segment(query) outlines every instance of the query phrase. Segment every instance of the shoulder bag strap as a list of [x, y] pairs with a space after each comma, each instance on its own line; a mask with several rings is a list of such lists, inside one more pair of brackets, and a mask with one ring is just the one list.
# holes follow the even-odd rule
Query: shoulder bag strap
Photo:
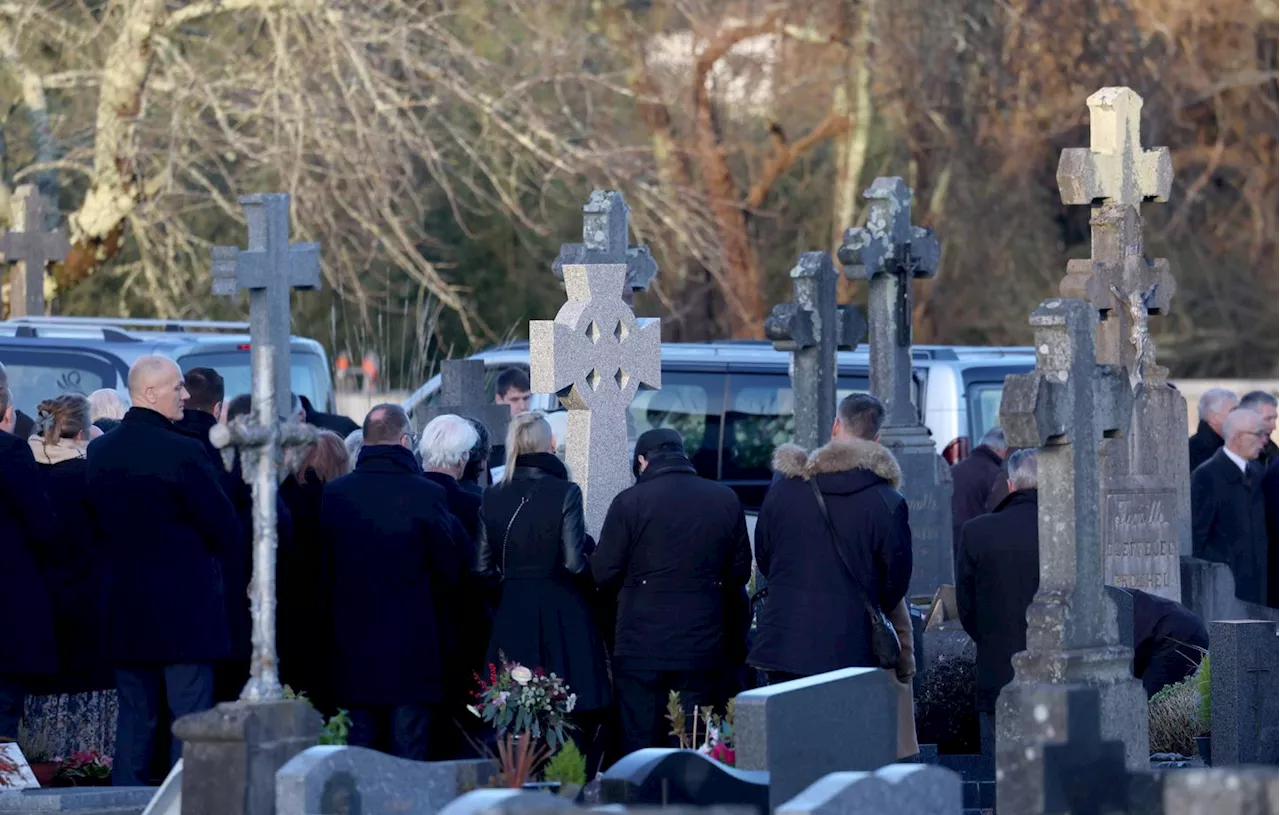
[[811, 478], [809, 482], [816, 499], [822, 515], [833, 540], [833, 544], [842, 562], [853, 581], [865, 606], [871, 611], [883, 613], [877, 604], [873, 603], [857, 572], [850, 563], [840, 543], [840, 537], [830, 517], [824, 497], [815, 479]]

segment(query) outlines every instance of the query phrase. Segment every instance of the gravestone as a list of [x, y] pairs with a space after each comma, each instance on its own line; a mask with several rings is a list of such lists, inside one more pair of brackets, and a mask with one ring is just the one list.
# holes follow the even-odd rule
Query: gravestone
[[10, 273], [10, 317], [43, 316], [45, 311], [44, 280], [48, 263], [64, 261], [71, 247], [62, 229], [49, 232], [45, 228], [46, 202], [34, 185], [18, 185], [11, 199], [12, 227], [0, 236], [0, 254], [5, 264], [13, 264]]
[[141, 815], [154, 791], [152, 787], [94, 787], [90, 788], [66, 788], [32, 789], [17, 791], [0, 791], [0, 815], [52, 815], [56, 813], [75, 813], [79, 815]]
[[571, 802], [557, 795], [513, 789], [480, 789], [468, 793], [456, 799], [441, 810], [439, 815], [581, 815], [582, 811]]
[[837, 369], [837, 350], [854, 350], [866, 329], [865, 320], [855, 306], [837, 306], [837, 274], [829, 254], [824, 252], [805, 252], [790, 273], [793, 287], [793, 302], [775, 306], [765, 325], [765, 334], [778, 350], [792, 352], [791, 374], [795, 424], [794, 442], [808, 451], [816, 450], [829, 435], [836, 416]]
[[931, 230], [911, 225], [912, 192], [901, 178], [878, 178], [863, 196], [870, 201], [866, 226], [847, 229], [838, 255], [848, 277], [869, 281], [868, 312], [872, 393], [885, 404], [887, 414], [879, 442], [895, 454], [904, 476], [901, 491], [907, 500], [912, 537], [913, 567], [908, 596], [931, 599], [941, 585], [954, 583], [954, 556], [952, 542], [952, 485], [949, 466], [939, 453], [912, 400], [913, 378], [912, 354], [912, 298], [914, 280], [935, 276], [941, 249]]
[[629, 220], [630, 209], [621, 192], [610, 190], [594, 190], [583, 208], [583, 244], [562, 244], [559, 254], [553, 262], [553, 272], [557, 278], [564, 279], [563, 269], [567, 265], [624, 264], [628, 268], [621, 296], [630, 307], [635, 292], [646, 291], [659, 270], [647, 246], [633, 246], [628, 244]]
[[613, 497], [632, 484], [628, 434], [628, 410], [639, 388], [656, 389], [661, 387], [660, 321], [653, 320], [641, 325], [621, 295], [627, 273], [626, 264], [566, 264], [562, 267], [568, 299], [553, 321], [530, 321], [530, 365], [532, 390], [539, 393], [556, 393], [569, 414], [565, 459], [571, 476], [584, 492], [586, 533], [597, 539]]
[[1163, 815], [1273, 815], [1280, 810], [1280, 784], [1275, 767], [1255, 767], [1221, 768], [1215, 767], [1211, 769], [1190, 769], [1162, 774], [1158, 804]]
[[1090, 147], [1063, 150], [1057, 175], [1062, 202], [1068, 205], [1091, 205], [1091, 258], [1069, 261], [1060, 288], [1061, 296], [1087, 300], [1101, 315], [1096, 331], [1096, 359], [1099, 364], [1123, 366], [1134, 392], [1129, 430], [1123, 439], [1105, 439], [1099, 448], [1102, 465], [1101, 500], [1098, 507], [1102, 520], [1104, 579], [1108, 585], [1137, 589], [1178, 601], [1182, 601], [1180, 555], [1191, 555], [1189, 472], [1185, 438], [1186, 399], [1168, 383], [1168, 370], [1157, 365], [1148, 323], [1149, 316], [1166, 315], [1177, 287], [1166, 260], [1146, 257], [1140, 206], [1145, 200], [1167, 201], [1173, 176], [1168, 148], [1142, 149], [1139, 128], [1142, 98], [1128, 88], [1105, 88], [1090, 96]]
[[777, 815], [938, 815], [960, 815], [963, 807], [960, 775], [942, 768], [918, 764], [894, 764], [873, 772], [841, 772], [827, 775], [778, 808]]
[[1248, 764], [1276, 765], [1280, 760], [1277, 746], [1280, 735], [1278, 730], [1280, 686], [1277, 675], [1278, 663], [1276, 624], [1262, 621], [1214, 621], [1209, 623], [1211, 664], [1210, 675], [1212, 751], [1214, 767]]
[[1036, 353], [1036, 371], [1007, 377], [1001, 407], [1001, 424], [1011, 447], [1038, 448], [1039, 540], [1040, 585], [1027, 614], [1027, 649], [1013, 657], [1014, 678], [1000, 693], [997, 704], [997, 800], [1003, 810], [1034, 815], [1043, 811], [1043, 798], [1033, 785], [1017, 784], [1011, 779], [1043, 775], [1043, 758], [1036, 720], [1046, 692], [1061, 693], [1053, 686], [1090, 685], [1099, 691], [1103, 738], [1125, 743], [1125, 760], [1131, 768], [1145, 767], [1148, 760], [1148, 724], [1146, 698], [1141, 685], [1129, 672], [1133, 652], [1119, 644], [1115, 607], [1104, 591], [1099, 523], [1099, 461], [1094, 451], [1100, 439], [1119, 437], [1129, 423], [1132, 393], [1122, 368], [1096, 365], [1094, 343], [1097, 312], [1088, 302], [1072, 299], [1054, 299], [1043, 302], [1031, 315]]
[[407, 760], [364, 748], [343, 746], [315, 746], [297, 754], [276, 772], [276, 815], [357, 815], [435, 815], [451, 802], [468, 791], [492, 782], [495, 769], [492, 762], [485, 760], [422, 762]]
[[737, 769], [770, 772], [770, 804], [774, 809], [829, 772], [875, 770], [897, 761], [897, 691], [888, 673], [876, 668], [848, 668], [744, 692], [736, 697], [734, 743]]
[[625, 805], [629, 809], [637, 805], [682, 805], [705, 807], [715, 804], [740, 806], [759, 815], [767, 815], [770, 811], [770, 774], [762, 771], [748, 771], [730, 767], [696, 751], [653, 748], [636, 751], [622, 758], [603, 774], [601, 786], [602, 799], [606, 804]]
[[430, 407], [420, 404], [415, 408], [413, 417], [415, 426], [420, 430], [433, 419], [442, 415], [453, 414], [481, 422], [488, 433], [492, 446], [504, 446], [510, 418], [510, 409], [507, 405], [494, 403], [493, 396], [487, 385], [486, 368], [482, 360], [444, 360], [441, 365], [440, 398], [437, 405]]
[[249, 290], [251, 294], [250, 326], [253, 337], [251, 353], [255, 377], [258, 371], [259, 344], [268, 340], [275, 353], [274, 396], [277, 416], [283, 418], [291, 415], [290, 314], [290, 289], [314, 290], [320, 287], [320, 249], [317, 243], [289, 244], [290, 195], [283, 193], [243, 195], [239, 200], [245, 212], [248, 229], [248, 250], [230, 246], [213, 246], [212, 251], [212, 292], [216, 295], [233, 296], [238, 290]]

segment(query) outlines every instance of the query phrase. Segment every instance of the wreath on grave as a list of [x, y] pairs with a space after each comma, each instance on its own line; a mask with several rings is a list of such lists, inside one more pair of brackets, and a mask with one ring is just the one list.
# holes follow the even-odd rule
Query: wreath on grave
[[488, 666], [487, 678], [474, 675], [478, 685], [470, 711], [494, 728], [497, 736], [497, 766], [500, 786], [519, 788], [529, 783], [538, 769], [560, 749], [567, 747], [566, 730], [572, 728], [567, 716], [575, 709], [577, 699], [563, 679], [540, 668], [530, 668], [508, 660], [499, 652], [499, 662]]

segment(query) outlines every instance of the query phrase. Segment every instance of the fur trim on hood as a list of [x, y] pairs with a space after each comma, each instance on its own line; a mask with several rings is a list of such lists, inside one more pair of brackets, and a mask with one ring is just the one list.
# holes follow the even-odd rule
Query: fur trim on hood
[[817, 475], [834, 473], [857, 469], [865, 469], [886, 480], [894, 489], [899, 489], [902, 482], [902, 472], [891, 451], [877, 443], [863, 440], [834, 440], [810, 454], [806, 453], [803, 448], [793, 444], [784, 444], [775, 449], [773, 460], [773, 469], [785, 477], [809, 479]]

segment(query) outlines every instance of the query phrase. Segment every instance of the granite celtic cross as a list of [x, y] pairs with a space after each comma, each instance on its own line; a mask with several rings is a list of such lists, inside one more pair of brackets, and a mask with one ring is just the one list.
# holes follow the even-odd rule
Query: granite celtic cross
[[10, 317], [44, 316], [44, 279], [48, 263], [63, 261], [71, 248], [63, 230], [45, 231], [46, 204], [43, 197], [33, 185], [21, 185], [15, 191], [12, 203], [13, 227], [0, 236], [0, 251], [5, 263], [14, 265], [10, 275]]
[[[317, 243], [289, 244], [290, 196], [286, 193], [246, 195], [239, 199], [245, 212], [248, 228], [248, 250], [230, 246], [215, 246], [212, 250], [213, 294], [231, 296], [241, 289], [250, 291], [250, 318], [253, 359], [263, 352], [275, 354], [273, 393], [278, 416], [282, 418], [290, 415], [291, 387], [290, 342], [290, 289], [313, 290], [320, 287], [320, 249]], [[253, 369], [255, 376], [261, 368], [255, 363]]]
[[860, 311], [852, 306], [838, 307], [836, 284], [838, 275], [827, 252], [807, 252], [802, 254], [790, 274], [793, 284], [793, 302], [776, 305], [765, 323], [765, 334], [777, 350], [792, 352], [792, 385], [795, 424], [794, 442], [807, 450], [817, 450], [835, 420], [838, 370], [837, 350], [853, 350], [865, 333], [866, 323]]
[[641, 326], [622, 296], [628, 268], [625, 264], [564, 264], [563, 271], [568, 299], [553, 320], [530, 321], [530, 350], [531, 382], [534, 392], [557, 394], [569, 413], [566, 461], [572, 476], [584, 492], [587, 534], [598, 536], [610, 503], [617, 494], [631, 484], [627, 413], [638, 388], [661, 388], [660, 321], [652, 320]]
[[649, 249], [645, 246], [628, 245], [629, 219], [630, 209], [620, 192], [612, 190], [594, 190], [583, 208], [583, 244], [563, 244], [552, 268], [557, 278], [564, 279], [563, 266], [570, 264], [626, 264], [627, 272], [622, 298], [629, 306], [632, 302], [634, 292], [647, 290], [658, 269]]

